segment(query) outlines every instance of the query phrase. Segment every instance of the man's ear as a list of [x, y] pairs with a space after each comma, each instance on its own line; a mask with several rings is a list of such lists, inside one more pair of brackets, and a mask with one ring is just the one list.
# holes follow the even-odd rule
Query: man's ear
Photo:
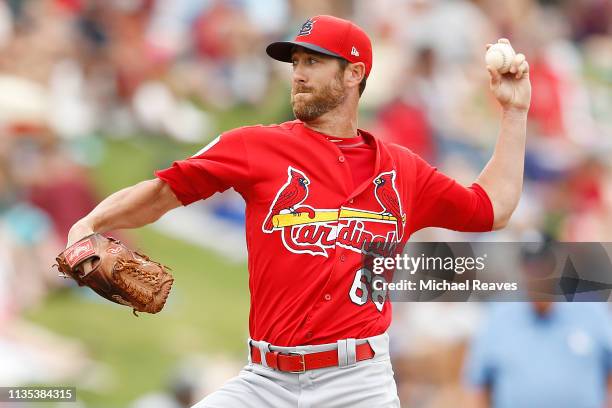
[[346, 68], [344, 78], [345, 76], [345, 83], [349, 86], [359, 86], [359, 85], [365, 76], [365, 64], [361, 62], [355, 63], [349, 63]]

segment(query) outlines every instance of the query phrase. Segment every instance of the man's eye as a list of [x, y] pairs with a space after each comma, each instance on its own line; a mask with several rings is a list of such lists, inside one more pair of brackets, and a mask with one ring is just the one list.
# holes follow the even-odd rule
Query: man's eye
[[314, 58], [309, 58], [309, 63], [312, 64], [316, 63], [318, 61]]

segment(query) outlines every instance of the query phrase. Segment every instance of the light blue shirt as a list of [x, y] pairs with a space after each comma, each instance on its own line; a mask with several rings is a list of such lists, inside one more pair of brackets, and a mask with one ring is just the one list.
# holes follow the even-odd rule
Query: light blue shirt
[[474, 340], [465, 369], [465, 378], [471, 387], [489, 387], [492, 393], [493, 408], [600, 408], [605, 404], [608, 375], [612, 374], [612, 320], [607, 303], [555, 303], [547, 317], [537, 316], [530, 303], [500, 303], [493, 306], [488, 320]]

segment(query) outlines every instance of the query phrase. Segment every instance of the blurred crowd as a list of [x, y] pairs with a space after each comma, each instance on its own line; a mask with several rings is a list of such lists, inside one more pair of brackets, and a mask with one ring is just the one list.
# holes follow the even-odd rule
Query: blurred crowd
[[[422, 240], [530, 240], [542, 234], [560, 241], [612, 241], [612, 80], [612, 0], [221, 0], [0, 0], [0, 362], [0, 383], [35, 381], [36, 366], [68, 378], [91, 364], [81, 347], [39, 333], [19, 316], [65, 285], [49, 270], [49, 262], [64, 245], [68, 229], [101, 198], [91, 172], [103, 159], [107, 139], [145, 135], [167, 138], [177, 143], [204, 144], [220, 132], [219, 113], [240, 109], [260, 109], [276, 98], [285, 108], [279, 112], [276, 123], [293, 119], [288, 102], [290, 68], [265, 56], [266, 43], [293, 36], [303, 20], [317, 14], [331, 14], [352, 19], [370, 34], [374, 47], [374, 67], [362, 100], [360, 126], [380, 137], [407, 146], [462, 183], [471, 184], [490, 156], [499, 130], [499, 109], [488, 89], [488, 75], [484, 67], [484, 45], [504, 36], [529, 59], [533, 96], [529, 118], [524, 197], [505, 231], [471, 236], [428, 228], [413, 237]], [[397, 306], [399, 357], [411, 363], [399, 366], [401, 387], [413, 407], [453, 406], [432, 398], [459, 387], [463, 352], [479, 326], [482, 307], [470, 304], [422, 304]], [[36, 355], [52, 345], [79, 363], [69, 368]], [[230, 195], [215, 204], [213, 214], [223, 218], [243, 210]], [[28, 357], [33, 372], [15, 372], [24, 362], [19, 353]], [[230, 216], [239, 229], [241, 217]], [[431, 348], [431, 335], [441, 347]], [[220, 244], [215, 237], [202, 243]]]

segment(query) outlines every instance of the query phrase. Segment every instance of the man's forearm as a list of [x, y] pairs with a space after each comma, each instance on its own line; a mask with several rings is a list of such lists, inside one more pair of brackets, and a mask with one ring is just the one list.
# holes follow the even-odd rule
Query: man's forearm
[[487, 193], [492, 201], [494, 214], [494, 229], [503, 228], [506, 224], [518, 204], [522, 190], [523, 180], [526, 134], [527, 111], [521, 110], [504, 110], [502, 116], [501, 129], [492, 158], [485, 167], [477, 180]]
[[90, 213], [85, 217], [77, 222], [71, 229], [68, 239], [68, 245], [88, 234], [95, 232], [102, 233], [113, 230], [129, 228], [137, 228], [153, 222], [160, 218], [163, 214], [181, 204], [165, 182], [158, 179], [144, 181], [116, 192], [105, 199]]

